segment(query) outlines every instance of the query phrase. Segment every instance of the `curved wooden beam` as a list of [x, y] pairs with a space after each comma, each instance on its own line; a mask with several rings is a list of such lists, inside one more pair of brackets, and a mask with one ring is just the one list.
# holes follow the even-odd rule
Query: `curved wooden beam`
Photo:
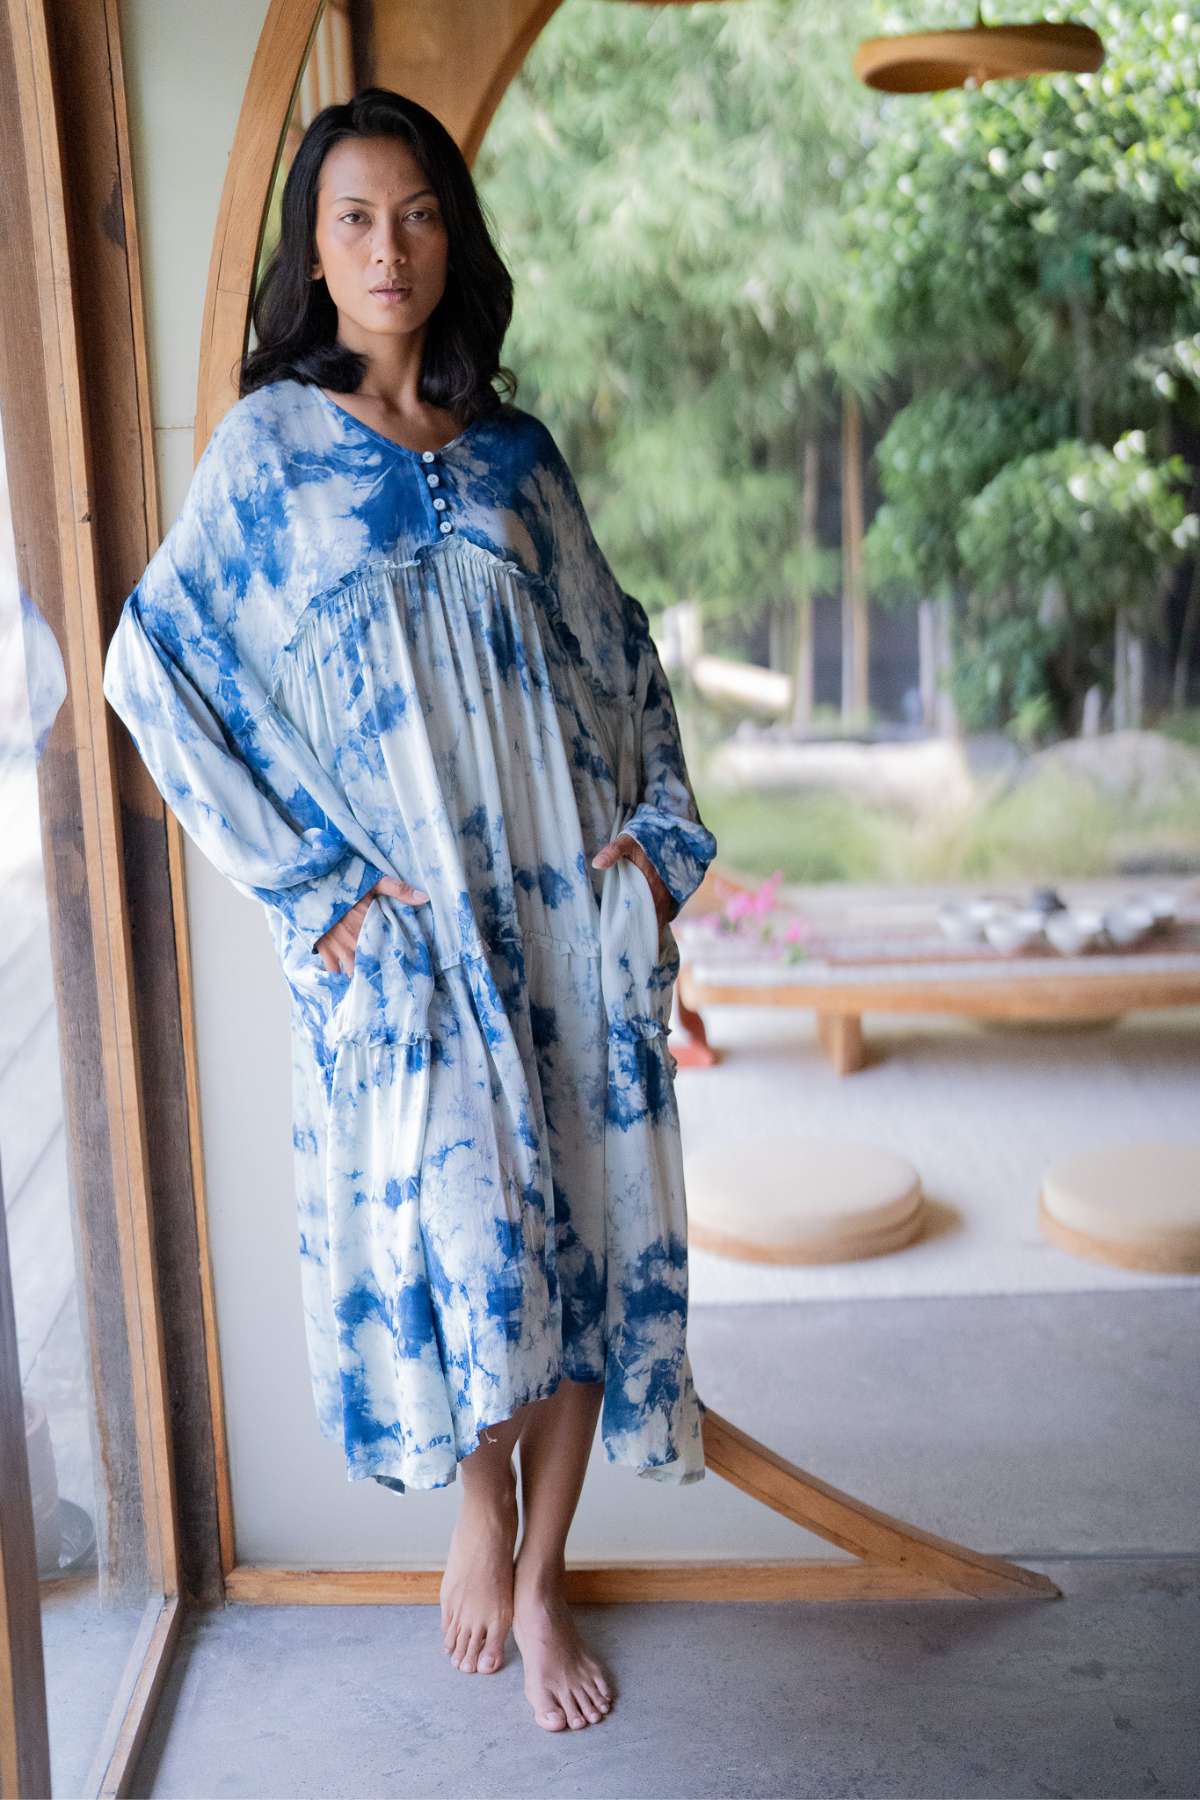
[[237, 369], [248, 340], [253, 283], [272, 185], [288, 120], [325, 0], [272, 0], [255, 52], [230, 153], [215, 229], [203, 312], [193, 456], [198, 460], [217, 422], [237, 397]]
[[[324, 0], [271, 0], [250, 70], [227, 167], [213, 241], [203, 317], [194, 448], [198, 460], [216, 423], [237, 397], [237, 369], [248, 342], [250, 309], [268, 206], [287, 127], [324, 8]], [[561, 0], [511, 0], [499, 10], [492, 0], [460, 0], [450, 9], [440, 0], [407, 0], [404, 5], [377, 6], [374, 17], [372, 82], [399, 90], [433, 111], [456, 139], [470, 165], [505, 90]]]
[[884, 1564], [912, 1582], [912, 1593], [962, 1594], [983, 1598], [1061, 1598], [1061, 1592], [1047, 1577], [986, 1553], [977, 1552], [884, 1513], [798, 1467], [705, 1406], [702, 1423], [706, 1467], [757, 1500], [806, 1529], [867, 1562]]
[[[802, 1470], [701, 1404], [706, 1464], [713, 1472], [792, 1521], [861, 1559], [859, 1563], [794, 1560], [581, 1565], [567, 1569], [568, 1596], [577, 1601], [906, 1598], [963, 1595], [992, 1598], [1060, 1597], [1060, 1590], [1044, 1576], [946, 1540], [878, 1511]], [[236, 397], [236, 368], [248, 339], [252, 287], [270, 192], [288, 121], [324, 0], [271, 0], [243, 99], [217, 220], [204, 310], [195, 441], [198, 458], [215, 424]], [[487, 125], [521, 61], [562, 0], [510, 0], [501, 29], [489, 0], [464, 0], [452, 11], [439, 0], [410, 0], [376, 19], [376, 64], [370, 79], [409, 94], [438, 114], [472, 162]], [[233, 1549], [231, 1485], [219, 1411], [214, 1421], [221, 1487], [226, 1598], [261, 1602], [438, 1601], [441, 1570], [293, 1571], [238, 1564]], [[213, 1369], [213, 1393], [220, 1396], [219, 1368]]]

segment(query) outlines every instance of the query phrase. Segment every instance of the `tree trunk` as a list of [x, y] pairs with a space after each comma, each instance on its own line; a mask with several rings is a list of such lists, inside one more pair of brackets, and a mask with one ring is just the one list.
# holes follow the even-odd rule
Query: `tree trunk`
[[1200, 553], [1193, 560], [1192, 576], [1177, 648], [1172, 679], [1172, 704], [1175, 711], [1186, 708], [1191, 658], [1200, 624]]
[[960, 722], [952, 692], [948, 684], [953, 665], [953, 602], [950, 594], [941, 594], [935, 603], [935, 668], [937, 681], [935, 709], [935, 723], [939, 734], [954, 737], [959, 734]]
[[1075, 361], [1077, 428], [1079, 438], [1086, 443], [1091, 441], [1093, 432], [1094, 404], [1093, 390], [1094, 380], [1090, 316], [1083, 296], [1073, 290], [1070, 299], [1069, 306]]
[[1117, 731], [1125, 729], [1127, 719], [1125, 644], [1126, 627], [1123, 614], [1118, 614], [1115, 626], [1113, 648], [1112, 717], [1112, 730]]
[[934, 602], [927, 599], [918, 602], [918, 680], [920, 699], [922, 728], [934, 729], [937, 709], [937, 644], [938, 622]]
[[768, 642], [767, 647], [767, 666], [773, 670], [786, 670], [788, 653], [786, 623], [783, 614], [783, 607], [777, 602], [769, 602], [767, 610]]
[[1126, 616], [1121, 612], [1117, 618], [1114, 645], [1113, 730], [1142, 729], [1144, 716], [1144, 639], [1130, 629]]
[[819, 473], [819, 444], [814, 434], [805, 432], [802, 442], [802, 495], [800, 541], [803, 554], [801, 587], [796, 596], [792, 663], [793, 685], [792, 723], [807, 728], [812, 724], [814, 700], [814, 660], [812, 570], [815, 563]]
[[863, 510], [861, 414], [857, 397], [847, 388], [843, 396], [842, 463], [842, 720], [858, 717], [866, 721], [869, 703], [869, 630], [863, 576]]
[[1130, 718], [1131, 729], [1140, 730], [1144, 727], [1145, 661], [1145, 639], [1140, 633], [1130, 633], [1128, 645]]

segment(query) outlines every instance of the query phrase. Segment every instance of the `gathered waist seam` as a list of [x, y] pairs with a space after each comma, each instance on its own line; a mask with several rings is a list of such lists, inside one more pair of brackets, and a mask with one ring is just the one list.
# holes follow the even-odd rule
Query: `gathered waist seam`
[[[578, 941], [566, 939], [534, 929], [525, 929], [515, 933], [502, 935], [493, 940], [493, 953], [498, 953], [505, 943], [517, 943], [522, 946], [531, 941], [544, 944], [561, 954], [571, 954], [599, 960], [603, 952], [599, 938]], [[450, 969], [464, 962], [487, 960], [487, 945], [476, 951], [461, 947], [455, 953], [444, 958], [438, 956], [433, 946], [429, 946], [431, 962], [435, 970]]]

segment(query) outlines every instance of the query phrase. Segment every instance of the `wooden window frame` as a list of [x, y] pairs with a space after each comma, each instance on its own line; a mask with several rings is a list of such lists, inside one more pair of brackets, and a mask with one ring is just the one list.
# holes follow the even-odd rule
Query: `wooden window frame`
[[[203, 1216], [194, 1203], [199, 1156], [193, 1064], [184, 1041], [187, 975], [181, 839], [130, 742], [118, 729], [102, 693], [103, 657], [121, 605], [160, 540], [152, 424], [117, 0], [4, 0], [0, 15], [0, 222], [6, 254], [5, 328], [0, 346], [0, 397], [19, 577], [53, 632], [66, 665], [67, 695], [38, 764], [38, 790], [85, 1347], [100, 1459], [98, 1534], [105, 1591], [130, 1587], [148, 1597], [86, 1785], [97, 1796], [125, 1792], [189, 1602], [222, 1597], [204, 1286]], [[48, 1794], [50, 1765], [39, 1599], [7, 1242], [0, 1267], [0, 1451], [17, 1476], [0, 1491], [0, 1790], [7, 1794]]]

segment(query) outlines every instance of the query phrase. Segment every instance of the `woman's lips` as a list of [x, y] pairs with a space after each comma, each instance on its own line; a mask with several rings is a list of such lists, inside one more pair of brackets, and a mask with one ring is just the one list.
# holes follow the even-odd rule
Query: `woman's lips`
[[407, 286], [397, 288], [381, 287], [374, 288], [370, 291], [382, 301], [395, 303], [408, 297], [412, 290]]

